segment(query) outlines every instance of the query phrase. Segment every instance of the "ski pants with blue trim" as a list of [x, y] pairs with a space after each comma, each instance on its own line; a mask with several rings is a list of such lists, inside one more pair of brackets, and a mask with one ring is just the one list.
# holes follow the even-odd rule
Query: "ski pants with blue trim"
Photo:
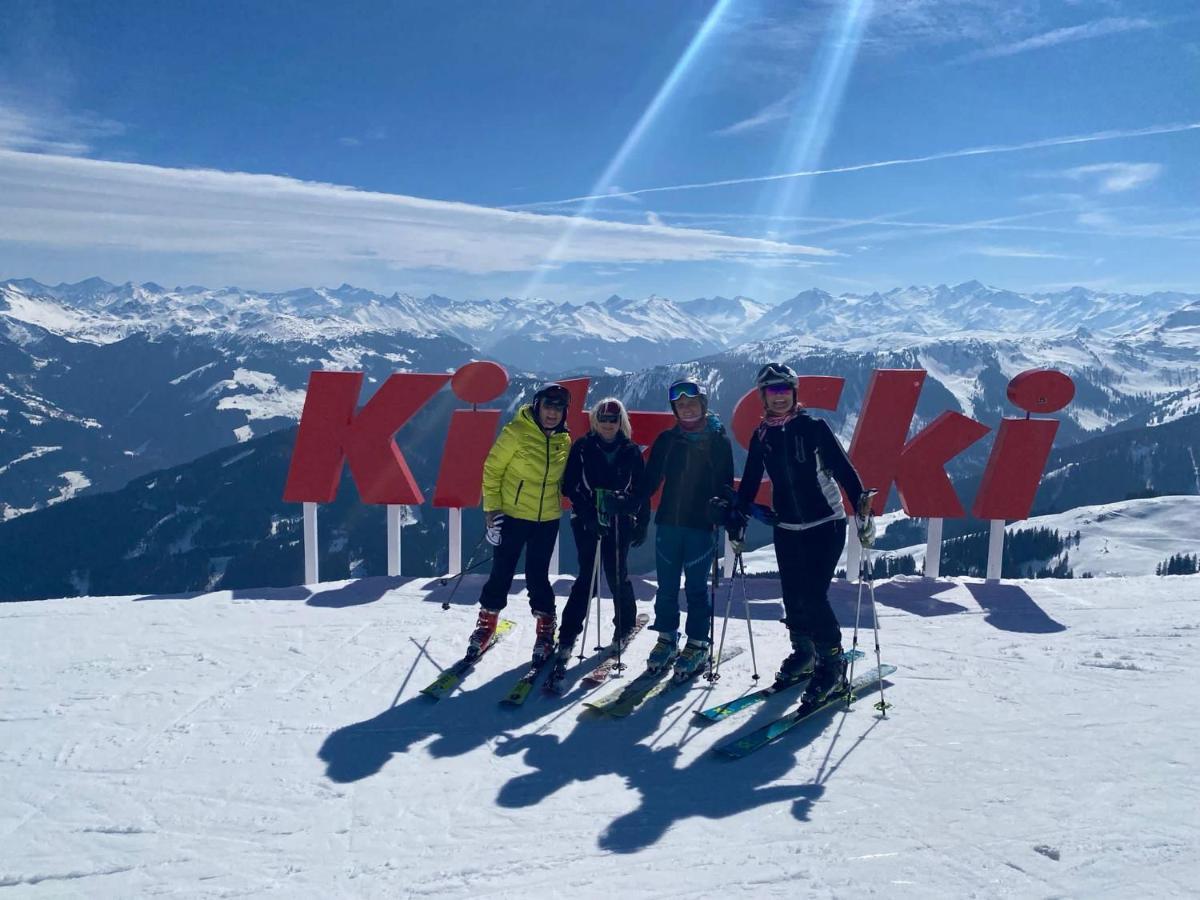
[[708, 640], [712, 612], [708, 594], [708, 577], [714, 552], [715, 531], [667, 524], [657, 524], [655, 541], [658, 588], [654, 604], [655, 620], [650, 629], [666, 634], [678, 634], [680, 621], [679, 590], [682, 576], [687, 604], [686, 634], [689, 639]]

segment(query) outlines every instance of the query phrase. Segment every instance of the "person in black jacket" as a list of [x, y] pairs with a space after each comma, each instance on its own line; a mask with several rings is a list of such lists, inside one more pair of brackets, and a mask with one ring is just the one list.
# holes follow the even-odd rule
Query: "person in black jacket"
[[812, 417], [797, 404], [795, 371], [781, 363], [770, 363], [761, 368], [756, 380], [764, 406], [764, 417], [751, 438], [748, 456], [738, 493], [738, 507], [744, 511], [751, 508], [765, 471], [771, 479], [775, 549], [792, 652], [781, 665], [776, 681], [787, 683], [811, 676], [804, 699], [822, 699], [842, 683], [845, 668], [840, 627], [828, 600], [828, 590], [846, 540], [847, 518], [840, 490], [844, 490], [856, 510], [864, 511], [857, 521], [861, 541], [868, 546], [875, 532], [861, 479], [826, 421]]
[[593, 585], [592, 576], [596, 571], [598, 546], [606, 579], [614, 598], [615, 641], [623, 640], [634, 627], [636, 612], [634, 592], [627, 571], [628, 550], [638, 529], [636, 496], [645, 469], [640, 448], [632, 442], [630, 421], [624, 405], [614, 397], [599, 401], [590, 413], [590, 431], [572, 445], [563, 478], [562, 492], [572, 503], [571, 523], [579, 561], [579, 575], [573, 586], [563, 613], [558, 642], [558, 662], [565, 664], [582, 629]]
[[[685, 379], [669, 386], [668, 398], [677, 421], [673, 427], [661, 433], [652, 446], [641, 494], [644, 510], [648, 510], [650, 498], [662, 484], [663, 491], [655, 519], [658, 590], [655, 601], [655, 622], [649, 627], [660, 634], [647, 662], [647, 669], [658, 672], [675, 662], [675, 676], [681, 679], [695, 675], [709, 659], [711, 610], [705, 581], [716, 550], [717, 535], [709, 510], [709, 501], [731, 490], [733, 475], [732, 445], [718, 417], [707, 409], [707, 393], [702, 385]], [[680, 613], [678, 595], [682, 574], [687, 601], [686, 644], [681, 654], [677, 648]], [[634, 538], [637, 546], [645, 536], [644, 530]]]

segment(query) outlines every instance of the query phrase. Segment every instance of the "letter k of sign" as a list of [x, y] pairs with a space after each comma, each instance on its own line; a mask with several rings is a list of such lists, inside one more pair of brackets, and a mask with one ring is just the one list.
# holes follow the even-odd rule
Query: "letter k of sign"
[[424, 498], [393, 436], [449, 380], [451, 375], [402, 373], [391, 375], [356, 415], [356, 409], [364, 373], [336, 372], [312, 372], [284, 492], [284, 501], [328, 503], [336, 497], [343, 461], [347, 461], [362, 500], [368, 504], [423, 504]]

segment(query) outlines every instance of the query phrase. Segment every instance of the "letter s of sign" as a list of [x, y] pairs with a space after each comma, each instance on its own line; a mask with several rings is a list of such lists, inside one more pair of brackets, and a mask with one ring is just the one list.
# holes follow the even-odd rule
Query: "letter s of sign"
[[319, 372], [311, 373], [284, 493], [284, 501], [327, 503], [335, 499], [344, 460], [348, 464], [364, 503], [420, 505], [425, 500], [393, 436], [450, 378], [449, 374], [394, 374], [385, 381], [361, 410], [355, 412], [364, 374], [356, 372]]

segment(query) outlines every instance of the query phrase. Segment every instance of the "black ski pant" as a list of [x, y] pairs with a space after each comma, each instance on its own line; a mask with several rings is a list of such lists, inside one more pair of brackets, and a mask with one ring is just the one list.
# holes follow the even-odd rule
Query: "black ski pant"
[[[613, 624], [618, 633], [632, 627], [636, 618], [636, 607], [634, 591], [627, 570], [627, 560], [633, 529], [631, 517], [621, 516], [616, 522], [618, 535], [611, 528], [600, 543], [601, 562], [610, 593], [614, 598]], [[583, 528], [574, 518], [571, 523], [579, 561], [579, 572], [568, 598], [561, 621], [559, 643], [565, 645], [574, 642], [582, 630], [588, 609], [589, 592], [592, 586], [591, 580], [595, 565], [597, 538], [594, 533]]]
[[774, 532], [774, 545], [780, 576], [785, 612], [785, 624], [793, 635], [803, 635], [812, 639], [818, 650], [839, 646], [841, 642], [841, 629], [828, 599], [828, 590], [846, 540], [847, 523], [844, 518], [799, 531], [775, 527]]
[[490, 577], [482, 589], [480, 603], [486, 609], [499, 611], [505, 608], [521, 553], [525, 550], [525, 567], [524, 572], [531, 611], [554, 615], [555, 611], [555, 595], [549, 580], [549, 564], [558, 535], [559, 521], [538, 522], [506, 516], [501, 527], [501, 544], [494, 549]]

